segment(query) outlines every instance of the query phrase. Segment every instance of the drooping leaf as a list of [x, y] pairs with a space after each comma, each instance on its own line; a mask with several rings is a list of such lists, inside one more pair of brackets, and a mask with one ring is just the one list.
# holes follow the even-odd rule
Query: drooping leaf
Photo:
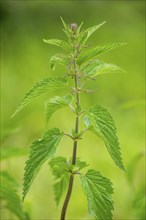
[[56, 151], [57, 146], [58, 146], [61, 139], [63, 135], [63, 133], [61, 133], [59, 129], [55, 128], [54, 128], [45, 132], [42, 139], [37, 140], [33, 142], [30, 148], [30, 152], [28, 160], [26, 162], [24, 177], [23, 188], [23, 201], [30, 187], [41, 167], [46, 161], [47, 160], [53, 157]]
[[116, 132], [116, 128], [114, 122], [114, 121], [111, 115], [107, 110], [107, 109], [101, 106], [97, 105], [95, 105], [89, 109], [89, 113], [83, 118], [85, 126], [98, 135], [104, 142], [110, 155], [114, 161], [117, 166], [123, 170], [125, 170], [122, 160], [121, 155], [120, 147], [118, 139]]
[[1, 172], [0, 175], [1, 182], [0, 189], [0, 195], [1, 203], [2, 205], [4, 201], [4, 208], [7, 208], [9, 210], [21, 220], [26, 220], [28, 219], [26, 215], [26, 213], [24, 213], [21, 202], [19, 195], [18, 197], [18, 192], [17, 185], [15, 181], [9, 174], [5, 172]]
[[57, 54], [53, 56], [50, 58], [50, 65], [51, 69], [55, 70], [53, 69], [55, 69], [55, 65], [58, 64], [66, 67], [68, 64], [69, 60], [67, 56], [63, 54]]
[[48, 77], [38, 82], [32, 87], [30, 91], [26, 93], [26, 94], [22, 100], [14, 113], [11, 117], [13, 117], [21, 110], [27, 105], [35, 98], [39, 96], [48, 92], [48, 91], [52, 91], [58, 89], [65, 88], [67, 85], [67, 81], [63, 77], [59, 77], [51, 78], [53, 77]]
[[103, 22], [102, 23], [89, 28], [81, 32], [80, 36], [79, 34], [78, 42], [82, 45], [84, 45], [90, 36], [103, 25], [106, 23], [105, 21]]
[[49, 164], [51, 168], [53, 176], [54, 176], [55, 180], [54, 187], [53, 185], [54, 191], [56, 204], [58, 205], [62, 196], [66, 190], [68, 185], [69, 179], [70, 173], [69, 175], [68, 168], [68, 164], [66, 158], [62, 157], [57, 157], [53, 159], [52, 159]]
[[55, 39], [49, 39], [47, 40], [43, 39], [44, 42], [49, 44], [57, 46], [67, 51], [68, 52], [70, 52], [72, 48], [70, 46], [66, 41]]
[[94, 77], [100, 74], [111, 73], [120, 72], [118, 73], [123, 72], [125, 71], [123, 70], [119, 67], [113, 64], [111, 64], [105, 63], [99, 60], [94, 60], [91, 62], [87, 63], [87, 65], [86, 65], [81, 68], [81, 70], [84, 74], [86, 78], [86, 76], [89, 77]]
[[50, 99], [46, 104], [45, 108], [46, 116], [46, 120], [48, 121], [54, 112], [55, 112], [60, 109], [71, 105], [73, 98], [73, 96], [69, 94], [63, 97], [57, 96], [56, 96]]
[[27, 150], [23, 148], [13, 147], [2, 147], [1, 150], [1, 155], [0, 160], [4, 160], [9, 159], [14, 157], [25, 156], [27, 154]]
[[107, 45], [102, 46], [98, 46], [87, 51], [82, 53], [81, 54], [77, 60], [78, 65], [82, 65], [82, 64], [87, 62], [88, 61], [92, 59], [94, 59], [98, 56], [104, 53], [119, 47], [128, 44], [124, 42], [125, 43], [115, 43]]
[[89, 214], [91, 214], [95, 219], [104, 220], [109, 219], [107, 220], [112, 220], [112, 216], [113, 204], [112, 195], [113, 191], [112, 184], [108, 178], [102, 176], [98, 171], [91, 169], [87, 171], [86, 175], [80, 174], [80, 178], [82, 187], [85, 194], [87, 198], [88, 202], [88, 206]]

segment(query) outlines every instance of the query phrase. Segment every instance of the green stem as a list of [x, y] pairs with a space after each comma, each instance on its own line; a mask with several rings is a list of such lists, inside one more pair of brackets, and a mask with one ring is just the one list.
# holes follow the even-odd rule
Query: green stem
[[[66, 213], [67, 209], [70, 199], [72, 191], [74, 179], [74, 174], [71, 174], [70, 177], [68, 188], [64, 203], [62, 209], [61, 216], [60, 220], [65, 220]], [[80, 104], [80, 97], [78, 91], [78, 79], [76, 67], [76, 62], [74, 58], [74, 65], [75, 79], [75, 83], [76, 93], [77, 91], [76, 96], [76, 103], [77, 109], [79, 108]], [[77, 140], [74, 140], [73, 146], [72, 163], [74, 166], [76, 163], [77, 148], [77, 144], [78, 144]], [[79, 114], [77, 113], [75, 125], [75, 133], [77, 134], [79, 131]]]

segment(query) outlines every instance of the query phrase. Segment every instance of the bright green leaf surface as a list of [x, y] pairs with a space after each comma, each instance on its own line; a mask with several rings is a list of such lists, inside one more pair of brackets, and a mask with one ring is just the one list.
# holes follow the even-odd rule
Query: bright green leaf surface
[[64, 30], [63, 30], [68, 38], [69, 42], [70, 40], [70, 34], [68, 25], [66, 24], [62, 17], [60, 17], [63, 25], [64, 26]]
[[81, 174], [80, 176], [81, 184], [88, 201], [88, 205], [89, 213], [98, 220], [110, 220], [112, 219], [112, 215], [113, 205], [112, 196], [111, 196], [113, 192], [112, 184], [109, 179], [106, 178], [101, 175], [100, 172], [99, 172], [95, 170], [91, 169], [87, 171], [86, 175]]
[[73, 99], [73, 96], [69, 95], [67, 95], [63, 97], [57, 96], [56, 96], [50, 99], [46, 104], [45, 108], [46, 116], [46, 120], [48, 121], [54, 112], [55, 112], [60, 109], [65, 107], [70, 106], [71, 103]]
[[112, 117], [110, 113], [105, 108], [98, 105], [95, 105], [89, 109], [89, 114], [84, 117], [84, 122], [85, 126], [98, 135], [104, 142], [110, 155], [114, 161], [117, 166], [122, 169], [125, 170], [122, 160], [121, 155], [119, 143], [116, 133], [116, 128]]
[[119, 47], [128, 44], [124, 42], [125, 43], [115, 43], [107, 45], [102, 46], [98, 46], [89, 50], [86, 50], [88, 51], [82, 53], [79, 57], [77, 61], [78, 65], [81, 65], [92, 59], [94, 59], [98, 56], [104, 53]]
[[51, 39], [47, 40], [43, 39], [44, 42], [49, 44], [57, 46], [67, 51], [68, 52], [72, 51], [71, 50], [71, 47], [70, 46], [66, 41], [55, 39]]
[[100, 74], [111, 73], [120, 72], [118, 73], [123, 72], [124, 72], [121, 68], [113, 64], [111, 64], [105, 63], [99, 60], [94, 60], [91, 62], [87, 63], [87, 65], [81, 68], [81, 71], [86, 75], [84, 76], [94, 77]]
[[23, 99], [12, 116], [13, 117], [21, 110], [27, 105], [35, 98], [50, 91], [66, 87], [67, 85], [67, 81], [62, 77], [57, 77], [53, 78], [50, 77], [46, 78], [36, 83], [29, 92], [27, 92]]
[[41, 168], [42, 164], [48, 159], [53, 157], [56, 151], [57, 146], [58, 146], [61, 139], [63, 135], [56, 127], [45, 132], [43, 138], [39, 140], [34, 141], [31, 146], [30, 148], [30, 152], [28, 160], [26, 162], [24, 177], [23, 188], [23, 199], [24, 199], [31, 185], [37, 174]]
[[84, 45], [90, 36], [104, 24], [106, 23], [104, 22], [100, 23], [102, 24], [96, 25], [94, 26], [89, 28], [84, 31], [82, 31], [78, 39], [78, 42], [82, 45]]
[[53, 56], [50, 58], [50, 65], [51, 69], [55, 70], [53, 69], [55, 69], [55, 65], [57, 64], [61, 65], [65, 67], [68, 65], [68, 60], [69, 60], [67, 56], [63, 54], [57, 54]]
[[1, 204], [3, 204], [3, 201], [5, 201], [5, 208], [6, 208], [12, 212], [14, 214], [21, 220], [27, 220], [26, 215], [23, 211], [21, 201], [18, 195], [17, 190], [17, 185], [15, 181], [8, 173], [2, 172], [0, 175], [1, 180], [0, 193]]
[[66, 158], [62, 157], [57, 157], [53, 159], [52, 159], [49, 164], [51, 168], [53, 174], [55, 178], [55, 182], [53, 188], [54, 188], [55, 200], [57, 205], [58, 205], [62, 196], [66, 190], [68, 185], [69, 179], [69, 175], [70, 177], [68, 170], [68, 166]]

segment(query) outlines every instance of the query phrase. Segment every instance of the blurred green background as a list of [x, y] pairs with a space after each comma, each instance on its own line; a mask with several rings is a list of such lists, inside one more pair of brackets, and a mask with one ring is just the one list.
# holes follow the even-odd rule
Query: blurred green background
[[[96, 89], [96, 93], [91, 95], [82, 95], [82, 106], [87, 107], [97, 103], [108, 107], [114, 118], [118, 129], [118, 134], [121, 145], [123, 158], [128, 173], [126, 174], [119, 170], [114, 164], [107, 152], [102, 141], [90, 133], [86, 133], [83, 140], [79, 142], [78, 152], [78, 156], [89, 163], [91, 167], [100, 171], [114, 183], [114, 200], [115, 204], [114, 217], [115, 220], [140, 220], [144, 219], [144, 197], [145, 173], [144, 166], [145, 162], [144, 153], [144, 113], [145, 61], [145, 10], [144, 1], [42, 1], [1, 1], [1, 116], [1, 138], [2, 148], [15, 147], [24, 148], [27, 152], [32, 141], [41, 137], [45, 129], [44, 100], [57, 94], [64, 94], [61, 90], [56, 93], [50, 93], [37, 99], [28, 106], [13, 119], [10, 118], [24, 94], [37, 81], [48, 76], [60, 75], [65, 73], [65, 69], [57, 67], [56, 71], [52, 71], [49, 66], [49, 58], [56, 53], [60, 52], [60, 49], [43, 43], [42, 39], [58, 38], [65, 39], [65, 36], [62, 30], [61, 15], [68, 24], [72, 22], [80, 23], [84, 20], [84, 28], [92, 26], [107, 20], [107, 23], [92, 36], [89, 41], [93, 45], [110, 43], [115, 42], [127, 42], [128, 45], [120, 48], [101, 56], [100, 59], [106, 62], [117, 64], [128, 72], [124, 74], [113, 74], [98, 76], [97, 81], [88, 84], [89, 89]], [[52, 189], [53, 179], [52, 175], [47, 164], [45, 164], [36, 179], [28, 195], [24, 204], [26, 210], [30, 213], [31, 219], [38, 220], [46, 220], [59, 219], [62, 203], [57, 207], [55, 206], [54, 197]], [[67, 219], [93, 219], [88, 215], [86, 198], [81, 190], [77, 176], [74, 186], [73, 192], [67, 214]], [[70, 133], [74, 125], [75, 119], [71, 111], [67, 109], [63, 109], [54, 114], [50, 122], [48, 127], [59, 127], [60, 129]], [[6, 169], [19, 182], [21, 194], [24, 164], [27, 156], [22, 157], [10, 158], [2, 162], [2, 169]], [[72, 152], [72, 141], [66, 137], [61, 142], [57, 155], [70, 157]], [[6, 210], [2, 208], [2, 220], [17, 218]]]

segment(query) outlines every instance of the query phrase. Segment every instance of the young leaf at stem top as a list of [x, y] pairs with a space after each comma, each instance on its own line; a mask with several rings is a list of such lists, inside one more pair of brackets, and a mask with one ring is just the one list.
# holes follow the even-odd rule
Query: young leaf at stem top
[[77, 40], [78, 43], [82, 45], [80, 46], [83, 46], [91, 35], [103, 25], [106, 23], [105, 21], [103, 22], [102, 23], [89, 28], [81, 32]]

